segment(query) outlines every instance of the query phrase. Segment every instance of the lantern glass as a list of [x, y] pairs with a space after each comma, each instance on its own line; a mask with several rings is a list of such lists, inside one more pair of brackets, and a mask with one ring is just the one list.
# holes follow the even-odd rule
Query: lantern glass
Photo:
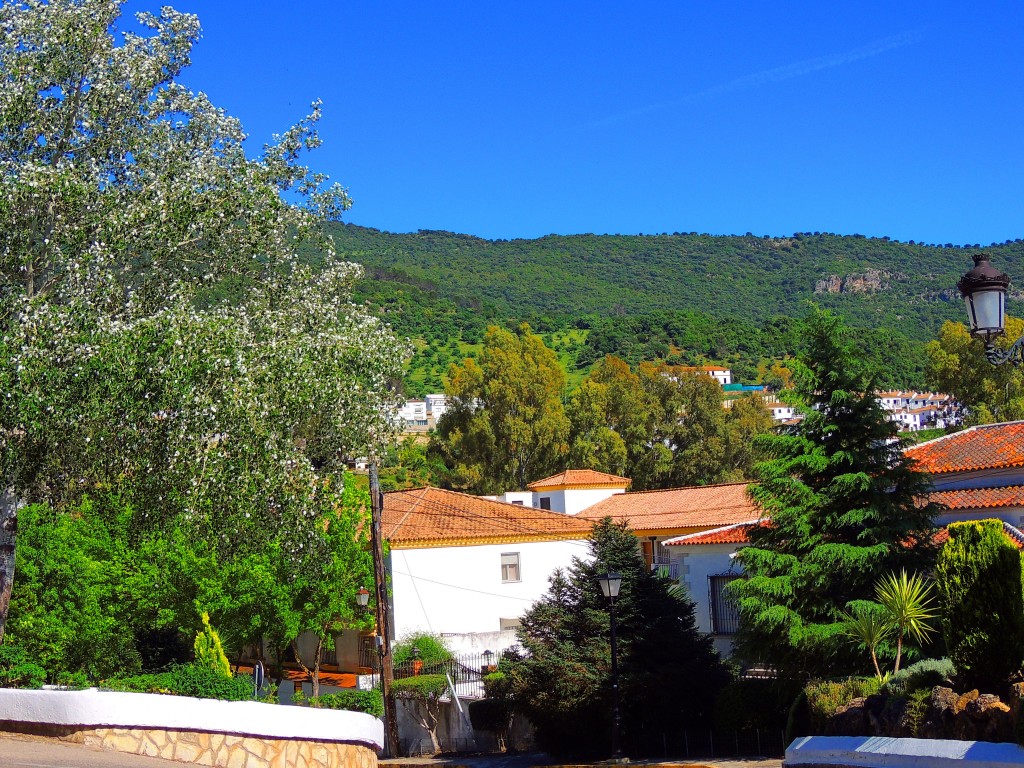
[[596, 576], [599, 582], [604, 596], [610, 599], [614, 600], [619, 594], [621, 583], [621, 575], [614, 572], [609, 572]]
[[356, 599], [358, 606], [362, 607], [366, 607], [368, 605], [369, 595], [370, 594], [368, 590], [362, 587], [356, 592]]
[[965, 296], [965, 300], [969, 321], [971, 334], [987, 341], [1003, 333], [1005, 326], [1005, 304], [1006, 290], [1001, 288], [995, 288], [986, 290], [979, 290]]

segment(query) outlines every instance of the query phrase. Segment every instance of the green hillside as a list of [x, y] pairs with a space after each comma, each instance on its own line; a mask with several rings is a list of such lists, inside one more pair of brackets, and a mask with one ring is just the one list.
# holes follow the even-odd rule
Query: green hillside
[[[884, 384], [922, 386], [921, 344], [934, 337], [944, 319], [962, 319], [963, 309], [954, 287], [979, 247], [939, 246], [824, 233], [798, 233], [791, 237], [713, 236], [690, 233], [629, 236], [552, 236], [531, 240], [488, 240], [436, 230], [397, 235], [354, 225], [330, 225], [340, 256], [364, 265], [369, 279], [360, 287], [360, 298], [380, 307], [398, 331], [421, 341], [421, 352], [413, 363], [408, 384], [412, 395], [438, 386], [448, 363], [472, 348], [488, 323], [514, 324], [526, 320], [555, 346], [570, 372], [587, 367], [606, 352], [632, 360], [673, 357], [684, 362], [714, 361], [731, 364], [746, 380], [756, 375], [759, 362], [783, 357], [796, 347], [790, 320], [803, 314], [810, 300], [841, 312], [860, 334], [865, 353], [882, 363]], [[999, 267], [1012, 275], [1024, 275], [1024, 240], [985, 247]], [[1021, 313], [1020, 300], [1011, 303], [1011, 311]]]

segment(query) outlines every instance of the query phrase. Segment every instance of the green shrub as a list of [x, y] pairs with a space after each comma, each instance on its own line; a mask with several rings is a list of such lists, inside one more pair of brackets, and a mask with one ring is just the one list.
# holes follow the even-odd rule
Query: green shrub
[[942, 628], [950, 659], [956, 668], [960, 685], [966, 689], [977, 688], [989, 692], [1000, 692], [1009, 677], [1019, 669], [1024, 655], [1024, 601], [1020, 552], [1006, 538], [1000, 520], [984, 520], [951, 524], [948, 529], [950, 538], [940, 550], [936, 565], [937, 582], [944, 605]]
[[810, 735], [823, 735], [827, 721], [839, 707], [856, 698], [865, 697], [878, 693], [883, 683], [876, 678], [852, 678], [841, 681], [813, 681], [805, 687], [809, 716]]
[[379, 718], [384, 716], [383, 696], [380, 691], [375, 689], [367, 691], [361, 690], [344, 690], [339, 692], [326, 694], [309, 699], [309, 707], [362, 712]]
[[67, 672], [59, 673], [55, 680], [56, 684], [70, 690], [82, 690], [90, 687], [91, 683], [85, 672], [81, 671]]
[[177, 666], [166, 672], [110, 679], [104, 682], [102, 687], [109, 690], [133, 692], [156, 693], [233, 701], [251, 700], [254, 696], [254, 682], [250, 676], [225, 676], [209, 667], [197, 664]]
[[197, 634], [194, 643], [195, 660], [197, 665], [207, 667], [224, 676], [231, 677], [231, 669], [218, 633], [211, 626], [208, 613], [203, 610], [201, 617], [203, 629]]
[[12, 645], [0, 645], [0, 687], [15, 688], [28, 688], [33, 689], [40, 688], [46, 681], [46, 672], [42, 667], [31, 660], [27, 652], [20, 647]]
[[446, 675], [436, 674], [425, 674], [419, 676], [397, 679], [393, 683], [392, 689], [396, 696], [407, 698], [426, 700], [430, 699], [435, 700], [443, 696], [448, 686]]
[[903, 696], [909, 692], [924, 689], [929, 691], [936, 686], [948, 683], [955, 676], [955, 667], [949, 659], [925, 659], [901, 670], [888, 678], [884, 687], [889, 694], [896, 696]]
[[444, 640], [439, 636], [426, 633], [418, 633], [405, 636], [400, 642], [396, 643], [392, 651], [394, 665], [410, 662], [414, 659], [413, 648], [417, 648], [419, 652], [418, 658], [423, 661], [425, 666], [442, 663], [454, 659], [453, 655]]
[[906, 698], [907, 703], [905, 711], [905, 717], [910, 729], [911, 736], [916, 738], [920, 727], [924, 720], [928, 710], [931, 693], [931, 689], [927, 688], [911, 689]]

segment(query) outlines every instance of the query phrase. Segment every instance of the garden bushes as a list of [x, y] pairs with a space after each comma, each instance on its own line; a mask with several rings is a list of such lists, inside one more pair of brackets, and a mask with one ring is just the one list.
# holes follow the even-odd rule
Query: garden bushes
[[150, 693], [156, 693], [233, 701], [253, 700], [254, 696], [254, 681], [249, 675], [227, 676], [203, 664], [189, 664], [176, 666], [165, 672], [109, 679], [102, 684], [102, 688], [115, 691]]
[[963, 690], [1001, 691], [1010, 676], [1018, 670], [1024, 657], [1024, 601], [1020, 552], [1006, 537], [1000, 520], [984, 520], [951, 524], [948, 528], [950, 537], [939, 553], [936, 567], [937, 581], [944, 606], [942, 629], [949, 655], [958, 672], [958, 681]]

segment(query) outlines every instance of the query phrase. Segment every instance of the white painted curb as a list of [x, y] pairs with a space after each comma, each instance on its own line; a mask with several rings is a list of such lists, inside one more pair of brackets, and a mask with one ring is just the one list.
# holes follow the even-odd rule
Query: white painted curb
[[1019, 768], [1024, 765], [1024, 749], [1015, 744], [965, 741], [877, 737], [826, 737], [817, 736], [797, 738], [786, 748], [784, 766], [814, 765], [819, 766], [855, 766], [859, 768], [982, 768]]
[[360, 743], [379, 751], [383, 749], [383, 723], [373, 716], [357, 712], [276, 705], [251, 701], [235, 702], [168, 695], [99, 691], [95, 689], [71, 691], [0, 689], [0, 720], [42, 724], [151, 729], [188, 730], [269, 738]]

